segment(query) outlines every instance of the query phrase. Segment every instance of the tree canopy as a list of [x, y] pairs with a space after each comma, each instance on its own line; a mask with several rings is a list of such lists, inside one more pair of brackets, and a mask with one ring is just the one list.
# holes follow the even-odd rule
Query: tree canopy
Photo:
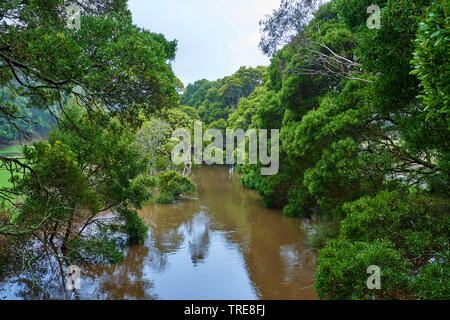
[[[35, 142], [32, 146], [24, 148], [23, 156], [14, 157], [0, 156], [1, 169], [9, 172], [11, 185], [0, 187], [2, 203], [0, 235], [13, 239], [38, 241], [57, 258], [66, 263], [82, 260], [114, 263], [124, 257], [116, 243], [118, 234], [125, 234], [130, 242], [142, 242], [147, 236], [147, 229], [136, 212], [153, 197], [158, 182], [149, 169], [152, 157], [144, 151], [136, 134], [143, 123], [155, 115], [164, 113], [170, 124], [190, 125], [190, 117], [182, 111], [164, 111], [179, 106], [179, 93], [183, 86], [173, 73], [170, 62], [175, 58], [177, 41], [166, 41], [164, 36], [135, 26], [125, 0], [70, 1], [66, 0], [46, 1], [42, 0], [22, 1], [11, 0], [0, 3], [0, 80], [3, 100], [0, 105], [2, 138], [14, 140], [20, 135], [30, 136], [37, 131], [48, 134], [48, 141]], [[75, 5], [81, 7], [80, 28], [68, 27], [69, 7]], [[105, 222], [103, 214], [111, 214], [114, 218], [111, 223]], [[95, 225], [97, 232], [88, 231]]]
[[[265, 206], [280, 209], [289, 217], [315, 217], [318, 221], [312, 233], [320, 247], [314, 288], [321, 299], [449, 299], [449, 177], [450, 173], [449, 124], [449, 0], [379, 0], [381, 28], [367, 28], [367, 10], [373, 0], [282, 0], [279, 8], [260, 22], [262, 34], [260, 49], [272, 59], [268, 67], [242, 67], [233, 74], [215, 81], [201, 80], [186, 86], [174, 75], [171, 65], [177, 51], [177, 42], [134, 25], [126, 0], [7, 0], [0, 3], [0, 78], [1, 102], [0, 135], [2, 142], [35, 135], [46, 136], [42, 140], [24, 148], [23, 156], [13, 157], [0, 155], [0, 169], [8, 172], [10, 186], [0, 186], [0, 237], [17, 241], [16, 256], [24, 257], [30, 249], [23, 244], [36, 240], [62, 264], [82, 261], [110, 263], [123, 259], [119, 238], [122, 234], [132, 243], [143, 242], [149, 231], [136, 212], [149, 202], [171, 203], [181, 195], [195, 192], [195, 185], [189, 177], [192, 166], [177, 166], [170, 161], [171, 151], [178, 141], [170, 137], [177, 128], [193, 129], [195, 120], [202, 120], [205, 129], [280, 129], [279, 172], [274, 176], [261, 176], [261, 164], [242, 164], [236, 168], [245, 186], [257, 190]], [[380, 266], [383, 276], [382, 290], [372, 291], [366, 287], [367, 266]], [[71, 4], [81, 7], [80, 28], [67, 27]], [[220, 158], [225, 154], [217, 145], [210, 152]]]
[[[367, 29], [367, 9], [373, 2], [356, 0], [333, 0], [324, 4], [319, 1], [282, 1], [279, 9], [260, 23], [263, 33], [260, 48], [272, 58], [262, 85], [254, 87], [251, 94], [241, 97], [226, 119], [229, 128], [281, 129], [280, 170], [276, 176], [260, 176], [259, 165], [245, 165], [238, 167], [244, 185], [257, 190], [266, 206], [281, 208], [286, 216], [303, 217], [319, 212], [320, 220], [332, 219], [340, 232], [333, 234], [336, 240], [324, 239], [325, 248], [320, 252], [315, 289], [322, 299], [369, 299], [375, 294], [378, 298], [407, 297], [432, 298], [449, 296], [448, 286], [441, 286], [448, 272], [448, 231], [440, 226], [448, 226], [449, 162], [448, 75], [448, 1], [385, 0], [377, 3], [381, 8], [381, 29]], [[217, 101], [223, 91], [217, 86], [206, 92], [203, 103], [198, 102], [200, 117], [209, 124], [226, 117], [226, 113], [210, 113], [217, 107], [210, 101]], [[375, 293], [367, 289], [365, 269], [372, 264], [379, 265], [385, 273], [383, 290]], [[227, 88], [222, 80], [220, 87]]]

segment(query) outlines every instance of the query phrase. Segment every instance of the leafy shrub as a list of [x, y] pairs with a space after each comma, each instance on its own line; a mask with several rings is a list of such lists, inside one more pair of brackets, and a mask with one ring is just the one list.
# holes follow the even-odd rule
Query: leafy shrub
[[311, 247], [318, 249], [325, 247], [325, 246], [329, 240], [337, 238], [339, 234], [339, 225], [335, 221], [331, 220], [327, 220], [323, 221], [319, 221], [315, 223], [311, 230], [308, 234], [308, 241]]
[[74, 238], [67, 243], [68, 253], [67, 251], [66, 257], [70, 263], [74, 263], [87, 262], [97, 264], [113, 264], [121, 262], [124, 258], [124, 254], [121, 250], [117, 248], [117, 241], [103, 234], [98, 236], [97, 234], [95, 238]]
[[182, 194], [190, 194], [195, 192], [195, 186], [194, 182], [190, 179], [184, 176], [173, 170], [168, 170], [158, 177], [158, 184], [160, 193], [156, 201], [161, 204], [167, 204], [173, 202], [178, 195]]
[[449, 221], [445, 201], [437, 207], [432, 203], [439, 202], [417, 192], [406, 194], [396, 191], [391, 192], [383, 191], [373, 197], [365, 197], [343, 206], [346, 217], [342, 222], [341, 231], [342, 237], [349, 240], [370, 242], [380, 238], [393, 242], [397, 248], [402, 249], [408, 257], [417, 261], [419, 256], [423, 264], [433, 257], [433, 253], [443, 251], [448, 245], [448, 231]]
[[426, 18], [420, 22], [416, 42], [416, 48], [412, 62], [414, 69], [411, 73], [416, 74], [421, 81], [422, 93], [421, 97], [427, 105], [428, 116], [433, 117], [450, 113], [449, 105], [450, 87], [448, 84], [448, 76], [450, 61], [448, 50], [450, 38], [450, 31], [448, 27], [449, 1], [434, 1], [432, 5], [427, 9]]
[[419, 274], [415, 278], [412, 285], [413, 290], [419, 299], [434, 299], [432, 300], [441, 299], [446, 300], [450, 299], [450, 285], [449, 281], [450, 277], [450, 264], [449, 266], [450, 256], [449, 251], [446, 251], [445, 254], [438, 255], [434, 258], [430, 259], [430, 263], [421, 269]]
[[288, 191], [288, 203], [283, 209], [283, 215], [290, 217], [304, 217], [308, 215], [308, 208], [315, 206], [314, 205], [313, 200], [307, 189], [301, 184], [295, 186]]
[[[330, 241], [324, 249], [320, 250], [315, 284], [314, 286], [320, 298], [325, 299], [341, 300], [346, 299], [370, 299], [374, 297], [383, 299], [396, 297], [405, 293], [401, 288], [407, 288], [410, 264], [407, 260], [402, 257], [401, 253], [393, 248], [392, 244], [378, 240], [372, 243], [360, 242], [353, 242], [343, 239]], [[367, 268], [372, 265], [380, 266], [381, 272], [381, 289], [377, 290], [372, 290], [367, 287], [367, 280], [370, 275], [367, 272]]]
[[127, 234], [129, 238], [129, 242], [134, 244], [141, 243], [147, 238], [148, 234], [148, 227], [142, 220], [138, 215], [138, 213], [134, 210], [122, 209], [118, 211], [120, 216], [125, 222], [122, 228], [122, 231]]
[[[449, 274], [448, 257], [448, 200], [430, 197], [418, 191], [403, 192], [397, 191], [383, 191], [372, 197], [364, 197], [358, 200], [344, 205], [343, 210], [346, 216], [341, 222], [339, 239], [329, 242], [320, 253], [316, 278], [316, 290], [321, 298], [332, 299], [369, 299], [372, 294], [379, 298], [413, 297], [421, 299], [445, 299], [449, 297], [448, 278]], [[382, 276], [382, 290], [367, 291], [361, 281], [368, 277], [363, 269], [371, 265], [381, 266]]]
[[[288, 186], [290, 178], [288, 175], [282, 173], [272, 176], [262, 177], [260, 181], [257, 185], [257, 190], [262, 199], [265, 206], [269, 208], [280, 208], [284, 207], [287, 203], [287, 198], [286, 189]], [[259, 170], [258, 170], [256, 174], [259, 174]]]

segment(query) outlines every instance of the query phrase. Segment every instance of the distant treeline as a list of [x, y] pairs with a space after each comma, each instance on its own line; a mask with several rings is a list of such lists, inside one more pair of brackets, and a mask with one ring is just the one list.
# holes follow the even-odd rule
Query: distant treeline
[[263, 85], [266, 74], [266, 67], [261, 67], [251, 68], [242, 67], [234, 74], [216, 81], [200, 80], [188, 85], [185, 92], [181, 98], [181, 105], [195, 108], [202, 120], [205, 124], [218, 129], [225, 124], [229, 115], [235, 111], [240, 99], [248, 97], [258, 85]]
[[[12, 95], [8, 87], [3, 87], [0, 89], [1, 101], [1, 108], [8, 111], [8, 116], [4, 116], [0, 117], [0, 143], [11, 143], [25, 136], [29, 138], [36, 138], [46, 136], [47, 133], [55, 123], [55, 120], [49, 110], [43, 110], [35, 108], [30, 108], [28, 105], [28, 99], [22, 96], [16, 96]], [[56, 108], [53, 108], [52, 112], [56, 114]]]

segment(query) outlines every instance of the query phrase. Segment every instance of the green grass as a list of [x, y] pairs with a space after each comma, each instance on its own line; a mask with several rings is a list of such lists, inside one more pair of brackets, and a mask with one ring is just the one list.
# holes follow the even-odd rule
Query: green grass
[[10, 172], [4, 169], [0, 169], [0, 188], [3, 188], [8, 187], [12, 184], [9, 182], [10, 176]]
[[0, 150], [0, 155], [10, 154], [21, 153], [22, 153], [23, 149], [24, 148], [20, 145], [15, 145], [17, 146], [11, 146]]
[[[0, 156], [3, 155], [8, 155], [12, 157], [14, 157], [14, 155], [18, 155], [22, 154], [23, 150], [23, 148], [20, 144], [15, 146], [10, 146], [6, 148], [1, 149], [0, 152]], [[3, 188], [11, 186], [11, 184], [9, 180], [11, 176], [10, 172], [6, 170], [2, 167], [1, 169], [0, 167], [0, 188]]]

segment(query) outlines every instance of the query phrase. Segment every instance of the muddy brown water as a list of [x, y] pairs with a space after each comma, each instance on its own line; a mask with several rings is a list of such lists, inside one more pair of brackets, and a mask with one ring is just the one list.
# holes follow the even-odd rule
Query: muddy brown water
[[[144, 208], [140, 214], [149, 228], [149, 237], [145, 244], [129, 247], [126, 251], [126, 258], [121, 264], [106, 266], [81, 266], [81, 288], [75, 292], [68, 292], [61, 283], [49, 285], [45, 296], [34, 295], [20, 275], [0, 280], [0, 299], [148, 299], [317, 299], [312, 287], [316, 262], [316, 254], [307, 244], [302, 220], [284, 217], [279, 210], [266, 209], [257, 193], [242, 186], [237, 175], [228, 167], [206, 167], [194, 172], [194, 179], [197, 185], [197, 194], [190, 198], [182, 199], [171, 205], [155, 205]], [[50, 277], [42, 283], [55, 281]]]

